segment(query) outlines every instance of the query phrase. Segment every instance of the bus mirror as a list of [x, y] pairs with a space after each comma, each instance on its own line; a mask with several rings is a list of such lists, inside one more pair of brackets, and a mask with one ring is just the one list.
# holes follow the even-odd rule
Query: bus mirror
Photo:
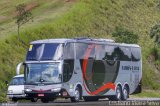
[[18, 64], [16, 70], [16, 74], [19, 75], [20, 74], [20, 70], [21, 66], [25, 63], [22, 62]]

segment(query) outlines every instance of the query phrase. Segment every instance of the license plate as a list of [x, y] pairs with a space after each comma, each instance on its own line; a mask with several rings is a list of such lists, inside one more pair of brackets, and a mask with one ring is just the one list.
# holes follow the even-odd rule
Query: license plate
[[44, 96], [44, 94], [38, 94], [39, 98], [40, 97]]

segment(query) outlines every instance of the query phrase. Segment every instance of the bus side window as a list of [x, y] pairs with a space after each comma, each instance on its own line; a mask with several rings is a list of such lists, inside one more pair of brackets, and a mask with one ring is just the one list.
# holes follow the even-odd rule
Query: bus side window
[[64, 59], [74, 59], [74, 43], [67, 43], [65, 47], [64, 48]]
[[70, 67], [68, 63], [64, 63], [63, 70], [63, 82], [65, 82], [69, 81], [69, 80], [72, 75], [72, 73], [70, 71]]
[[132, 61], [139, 61], [141, 58], [141, 53], [139, 48], [133, 48], [131, 49], [132, 53], [132, 57], [131, 55], [132, 58]]

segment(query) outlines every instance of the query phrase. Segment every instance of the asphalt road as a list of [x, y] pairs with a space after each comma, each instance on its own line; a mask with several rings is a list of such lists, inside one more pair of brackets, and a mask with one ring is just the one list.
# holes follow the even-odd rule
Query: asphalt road
[[126, 101], [108, 101], [107, 99], [103, 99], [98, 101], [90, 102], [81, 101], [77, 103], [71, 103], [70, 100], [56, 100], [53, 102], [46, 103], [42, 103], [39, 101], [35, 103], [27, 102], [29, 101], [25, 102], [9, 103], [4, 103], [0, 104], [0, 106], [76, 106], [74, 105], [79, 106], [160, 106], [160, 98], [131, 98], [133, 99], [129, 99]]

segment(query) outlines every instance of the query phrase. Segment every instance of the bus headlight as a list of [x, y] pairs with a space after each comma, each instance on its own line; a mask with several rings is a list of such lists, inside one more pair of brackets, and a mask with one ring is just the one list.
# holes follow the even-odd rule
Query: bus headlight
[[31, 92], [33, 90], [29, 89], [25, 89], [26, 92]]
[[50, 90], [53, 92], [58, 92], [62, 89], [60, 88], [54, 88]]

